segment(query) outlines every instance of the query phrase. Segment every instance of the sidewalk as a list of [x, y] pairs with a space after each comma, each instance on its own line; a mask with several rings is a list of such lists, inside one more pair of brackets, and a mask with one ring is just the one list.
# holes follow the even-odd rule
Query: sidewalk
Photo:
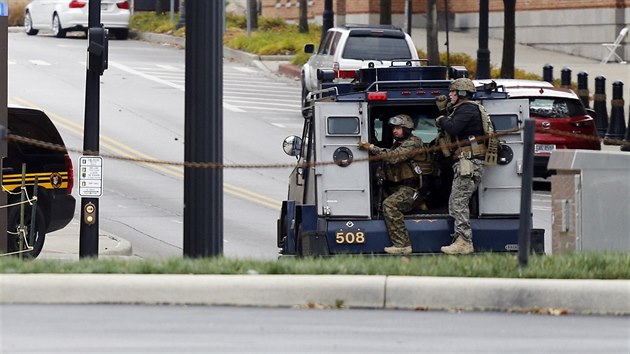
[[[78, 219], [74, 219], [64, 228], [46, 235], [44, 246], [40, 254], [37, 259], [79, 260], [80, 224]], [[132, 256], [132, 246], [130, 242], [118, 236], [104, 233], [101, 231], [99, 237], [99, 247], [98, 254], [99, 258], [106, 257], [123, 257]]]
[[[547, 64], [553, 65], [553, 78], [560, 78], [562, 69], [566, 67], [571, 69], [572, 73], [571, 78], [573, 82], [577, 82], [577, 74], [583, 71], [588, 73], [588, 87], [592, 96], [595, 88], [594, 79], [602, 74], [606, 79], [606, 92], [608, 101], [612, 100], [612, 83], [621, 80], [624, 84], [624, 102], [629, 103], [630, 81], [630, 65], [611, 62], [607, 64], [600, 64], [600, 60], [585, 58], [563, 53], [540, 49], [525, 45], [517, 44], [515, 48], [515, 68], [543, 76], [543, 66]], [[478, 47], [478, 32], [459, 32], [449, 31], [449, 53], [464, 53], [476, 60]], [[490, 38], [488, 45], [490, 52], [490, 63], [496, 67], [501, 67], [503, 47], [503, 41]], [[411, 36], [417, 48], [426, 51], [426, 30], [422, 28], [413, 28]], [[446, 33], [442, 30], [438, 35], [439, 52], [446, 52]], [[604, 55], [604, 47], [601, 54]]]

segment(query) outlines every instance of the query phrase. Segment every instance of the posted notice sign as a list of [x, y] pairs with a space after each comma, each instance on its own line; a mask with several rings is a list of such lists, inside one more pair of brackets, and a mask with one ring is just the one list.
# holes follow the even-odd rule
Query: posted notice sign
[[84, 197], [98, 197], [102, 196], [102, 157], [94, 156], [81, 156], [79, 159], [79, 196]]

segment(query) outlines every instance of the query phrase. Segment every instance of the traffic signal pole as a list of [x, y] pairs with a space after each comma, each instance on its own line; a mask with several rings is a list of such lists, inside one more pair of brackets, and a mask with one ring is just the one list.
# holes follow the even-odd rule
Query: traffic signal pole
[[[222, 103], [223, 93], [223, 29], [224, 1], [188, 0], [186, 6], [185, 109], [185, 161], [193, 162], [222, 164], [223, 159], [223, 107]], [[184, 170], [184, 231], [183, 250], [184, 256], [196, 258], [223, 255], [223, 171], [219, 168], [197, 168], [187, 165]]]
[[[8, 77], [7, 72], [8, 46], [8, 0], [0, 0], [0, 88], [0, 126], [4, 127], [5, 134], [8, 126], [7, 97], [7, 81]], [[0, 254], [6, 252], [8, 247], [7, 242], [7, 215], [6, 208], [0, 209]], [[0, 137], [0, 158], [7, 157], [7, 145], [3, 132]], [[3, 189], [0, 193], [0, 205], [7, 205], [7, 196]], [[1, 172], [0, 177], [1, 180]]]
[[[100, 116], [100, 77], [107, 66], [107, 33], [101, 24], [101, 0], [89, 0], [88, 25], [88, 60], [86, 74], [86, 88], [83, 149], [85, 155], [99, 156]], [[81, 198], [81, 212], [79, 254], [79, 258], [98, 257], [99, 235], [99, 195], [93, 196], [84, 196], [81, 192], [81, 185], [79, 185]], [[79, 170], [79, 175], [84, 172]]]

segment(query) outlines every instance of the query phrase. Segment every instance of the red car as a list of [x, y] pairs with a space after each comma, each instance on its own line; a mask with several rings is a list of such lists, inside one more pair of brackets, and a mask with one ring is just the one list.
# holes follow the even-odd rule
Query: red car
[[495, 81], [499, 86], [503, 86], [508, 93], [510, 98], [528, 98], [530, 103], [529, 109], [530, 117], [535, 120], [535, 142], [534, 177], [546, 178], [554, 172], [547, 169], [548, 160], [553, 151], [557, 149], [578, 149], [601, 150], [601, 144], [593, 117], [595, 112], [585, 108], [578, 96], [572, 90], [564, 88], [558, 88], [547, 82], [542, 81], [500, 79]]

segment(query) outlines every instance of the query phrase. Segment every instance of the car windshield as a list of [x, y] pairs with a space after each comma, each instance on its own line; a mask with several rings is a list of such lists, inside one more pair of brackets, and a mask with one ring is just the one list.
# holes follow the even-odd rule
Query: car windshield
[[557, 118], [579, 116], [586, 115], [582, 104], [577, 100], [562, 98], [556, 98], [550, 97], [548, 98], [530, 98], [530, 116], [533, 116], [545, 118]]
[[404, 38], [381, 37], [359, 36], [350, 36], [347, 41], [345, 48], [342, 54], [342, 58], [346, 59], [365, 60], [381, 60], [404, 59], [411, 59], [411, 54], [409, 48]]

